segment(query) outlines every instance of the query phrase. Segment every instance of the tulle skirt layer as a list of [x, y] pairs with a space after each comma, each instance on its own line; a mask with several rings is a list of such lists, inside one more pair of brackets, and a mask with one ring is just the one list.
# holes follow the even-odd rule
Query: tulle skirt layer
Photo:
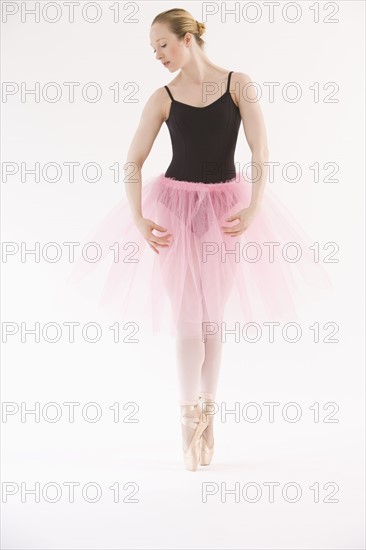
[[260, 206], [252, 222], [242, 235], [233, 236], [223, 231], [223, 227], [233, 227], [239, 223], [238, 219], [227, 221], [229, 217], [248, 207], [251, 199], [252, 185], [239, 172], [233, 180], [212, 184], [181, 181], [166, 177], [162, 174], [145, 181], [142, 187], [142, 215], [167, 230], [153, 232], [160, 236], [172, 234], [169, 247], [158, 247], [159, 255], [154, 252], [134, 224], [127, 199], [123, 198], [86, 237], [83, 253], [77, 259], [68, 282], [80, 284], [102, 262], [110, 257], [110, 265], [99, 300], [99, 312], [135, 323], [141, 329], [150, 332], [169, 331], [173, 337], [178, 332], [188, 337], [200, 335], [204, 337], [218, 332], [239, 329], [248, 323], [268, 321], [299, 321], [298, 306], [313, 300], [332, 287], [328, 274], [314, 253], [312, 240], [289, 211], [269, 189], [265, 189]]

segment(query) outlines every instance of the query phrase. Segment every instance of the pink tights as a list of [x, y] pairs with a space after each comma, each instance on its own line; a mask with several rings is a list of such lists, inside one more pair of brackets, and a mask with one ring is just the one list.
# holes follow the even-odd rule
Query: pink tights
[[222, 349], [221, 334], [217, 334], [208, 336], [206, 342], [203, 341], [201, 336], [193, 337], [186, 337], [178, 334], [176, 338], [176, 353], [179, 383], [180, 387], [180, 404], [183, 405], [195, 404], [200, 396], [210, 399], [215, 399], [220, 369], [222, 353]]
[[[185, 274], [180, 313], [180, 319], [176, 335], [176, 354], [180, 392], [180, 405], [187, 405], [196, 404], [200, 395], [210, 400], [215, 398], [219, 375], [222, 353], [222, 346], [220, 330], [215, 334], [208, 334], [205, 342], [202, 333], [202, 321], [209, 318], [203, 295], [202, 282], [200, 276], [200, 268], [199, 251], [193, 246], [191, 252], [195, 267], [195, 277], [188, 266]], [[169, 294], [174, 296], [174, 286], [170, 278], [167, 282], [167, 289]], [[197, 306], [195, 310], [191, 309], [193, 305]]]

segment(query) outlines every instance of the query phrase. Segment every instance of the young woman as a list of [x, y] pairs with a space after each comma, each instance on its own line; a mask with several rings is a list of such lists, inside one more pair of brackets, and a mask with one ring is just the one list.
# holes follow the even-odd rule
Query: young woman
[[[214, 450], [213, 421], [222, 350], [221, 325], [228, 319], [258, 320], [260, 299], [266, 314], [296, 313], [293, 302], [296, 267], [303, 278], [322, 287], [329, 287], [327, 276], [306, 251], [307, 237], [288, 211], [271, 194], [263, 193], [267, 175], [268, 147], [263, 116], [248, 74], [222, 68], [214, 63], [205, 55], [202, 37], [205, 27], [184, 9], [171, 9], [158, 14], [153, 20], [150, 31], [150, 41], [157, 62], [163, 64], [169, 73], [179, 72], [168, 84], [157, 89], [148, 99], [128, 151], [125, 172], [127, 201], [121, 202], [99, 227], [93, 240], [111, 238], [111, 242], [132, 235], [137, 243], [155, 256], [152, 275], [141, 260], [133, 266], [127, 278], [128, 265], [113, 265], [106, 286], [106, 294], [111, 302], [118, 303], [117, 296], [134, 290], [133, 303], [137, 293], [147, 286], [153, 297], [152, 317], [157, 326], [162, 316], [162, 294], [168, 296], [171, 308], [172, 332], [176, 339], [176, 356], [180, 387], [183, 453], [186, 469], [194, 471], [199, 465], [210, 465]], [[279, 244], [285, 238], [303, 248], [302, 264], [258, 260], [251, 258], [244, 263], [240, 248], [242, 235], [247, 236], [247, 244], [254, 246], [256, 253], [263, 243]], [[153, 178], [143, 188], [141, 169], [164, 122], [168, 126], [174, 155], [165, 173]], [[250, 183], [235, 169], [234, 156], [241, 121], [252, 153], [251, 163], [256, 167], [257, 179]], [[131, 215], [128, 224], [124, 220], [127, 203]], [[231, 295], [230, 312], [224, 311]]]

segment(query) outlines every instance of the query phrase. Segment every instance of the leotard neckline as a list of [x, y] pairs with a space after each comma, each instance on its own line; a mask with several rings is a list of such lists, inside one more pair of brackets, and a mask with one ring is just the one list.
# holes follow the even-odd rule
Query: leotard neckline
[[[187, 104], [174, 99], [168, 87], [169, 86], [164, 86], [166, 89], [173, 103], [174, 102], [191, 108], [198, 109], [205, 109], [212, 106], [213, 105], [219, 101], [222, 100], [225, 95], [229, 94], [229, 90], [231, 75], [233, 71], [230, 71], [228, 75], [227, 87], [225, 92], [218, 98], [213, 102], [207, 105], [203, 106], [196, 106]], [[230, 95], [230, 96], [235, 106], [237, 107], [237, 106], [233, 100], [231, 94]]]

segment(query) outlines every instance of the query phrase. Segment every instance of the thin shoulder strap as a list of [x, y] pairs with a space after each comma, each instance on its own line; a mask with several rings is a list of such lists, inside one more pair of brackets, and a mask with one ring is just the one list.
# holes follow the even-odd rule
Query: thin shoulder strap
[[230, 88], [230, 84], [231, 76], [234, 71], [230, 71], [228, 77], [227, 86], [227, 90], [228, 92]]
[[169, 95], [172, 100], [173, 102], [174, 100], [174, 99], [168, 87], [168, 86], [165, 85], [164, 87], [165, 87]]

